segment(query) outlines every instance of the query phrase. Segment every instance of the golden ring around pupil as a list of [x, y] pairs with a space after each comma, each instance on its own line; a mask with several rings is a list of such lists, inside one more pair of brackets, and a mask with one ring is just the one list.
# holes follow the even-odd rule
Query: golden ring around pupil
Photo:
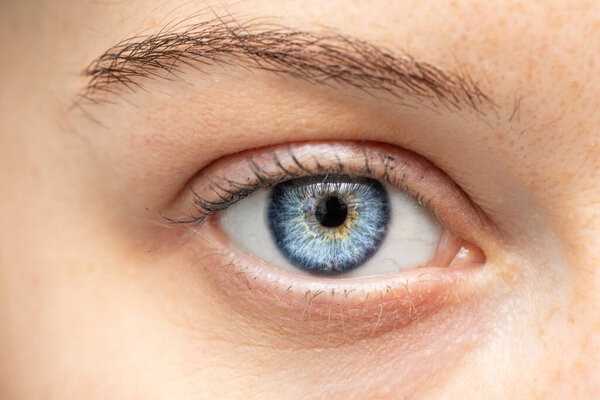
[[338, 193], [327, 193], [327, 196], [335, 195], [341, 200], [345, 202], [347, 207], [347, 215], [343, 223], [336, 227], [324, 227], [318, 220], [315, 213], [316, 204], [323, 199], [313, 199], [306, 197], [305, 201], [309, 203], [307, 212], [300, 213], [302, 216], [302, 224], [306, 230], [307, 234], [317, 240], [328, 241], [335, 241], [347, 239], [350, 235], [351, 230], [358, 220], [358, 210], [357, 202], [352, 199], [348, 194], [342, 195]]

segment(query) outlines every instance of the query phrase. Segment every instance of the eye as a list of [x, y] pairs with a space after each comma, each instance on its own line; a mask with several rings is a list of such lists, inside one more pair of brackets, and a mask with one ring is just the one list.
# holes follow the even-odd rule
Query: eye
[[198, 227], [211, 218], [211, 232], [203, 231], [202, 238], [217, 237], [232, 244], [235, 254], [242, 253], [257, 261], [299, 274], [311, 274], [323, 277], [358, 277], [378, 275], [419, 267], [441, 267], [480, 262], [484, 256], [472, 243], [484, 225], [478, 212], [455, 184], [437, 168], [419, 156], [392, 146], [345, 142], [341, 143], [307, 143], [255, 150], [229, 157], [207, 168], [192, 187], [193, 201], [198, 217], [175, 222], [195, 223]]
[[394, 146], [377, 143], [338, 142], [308, 142], [255, 149], [225, 157], [204, 168], [174, 207], [189, 210], [184, 217], [167, 218], [177, 226], [194, 228], [183, 236], [187, 246], [202, 263], [206, 279], [214, 283], [215, 293], [244, 319], [251, 318], [267, 331], [286, 333], [289, 340], [305, 340], [326, 345], [378, 335], [433, 315], [442, 307], [454, 307], [468, 297], [480, 280], [467, 278], [486, 262], [478, 244], [492, 247], [497, 239], [493, 226], [454, 182], [436, 166], [418, 155]]
[[273, 265], [293, 272], [335, 276], [371, 276], [427, 264], [435, 256], [441, 236], [441, 230], [431, 213], [413, 197], [398, 189], [369, 178], [338, 175], [317, 175], [283, 182], [268, 190], [262, 190], [232, 206], [220, 217], [220, 225], [229, 237], [252, 254]]

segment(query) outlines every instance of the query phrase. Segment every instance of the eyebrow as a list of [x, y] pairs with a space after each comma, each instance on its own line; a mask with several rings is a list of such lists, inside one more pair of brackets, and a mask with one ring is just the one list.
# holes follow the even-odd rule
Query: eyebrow
[[149, 78], [172, 79], [178, 76], [185, 65], [201, 70], [202, 66], [216, 63], [239, 65], [289, 76], [315, 84], [332, 86], [338, 84], [357, 88], [366, 92], [381, 91], [389, 93], [400, 99], [428, 100], [436, 105], [460, 109], [466, 106], [480, 113], [484, 105], [494, 105], [490, 98], [481, 90], [474, 79], [463, 70], [450, 72], [425, 62], [420, 62], [405, 52], [396, 53], [362, 40], [333, 31], [310, 32], [298, 30], [255, 20], [243, 24], [232, 18], [228, 20], [218, 17], [211, 20], [187, 25], [180, 23], [164, 28], [156, 34], [141, 35], [119, 42], [93, 61], [82, 74], [87, 78], [87, 83], [77, 97], [76, 102], [101, 103], [107, 101], [110, 94], [120, 94], [142, 88], [144, 80]]

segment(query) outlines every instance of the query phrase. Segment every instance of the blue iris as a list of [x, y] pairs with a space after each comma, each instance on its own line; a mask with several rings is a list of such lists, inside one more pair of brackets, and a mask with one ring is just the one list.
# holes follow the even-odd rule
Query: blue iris
[[385, 236], [390, 219], [389, 199], [386, 189], [376, 180], [343, 176], [315, 176], [286, 181], [273, 188], [268, 206], [267, 219], [274, 239], [282, 254], [294, 265], [309, 272], [331, 274], [342, 273], [361, 265], [371, 257], [381, 245]]

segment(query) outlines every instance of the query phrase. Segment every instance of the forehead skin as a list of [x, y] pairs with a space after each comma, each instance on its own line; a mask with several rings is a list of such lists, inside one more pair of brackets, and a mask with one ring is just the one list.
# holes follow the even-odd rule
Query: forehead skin
[[[76, 395], [102, 398], [97, 384], [107, 389], [127, 387], [146, 398], [192, 398], [199, 393], [211, 393], [204, 398], [217, 398], [236, 384], [225, 379], [238, 361], [228, 359], [229, 347], [221, 347], [220, 364], [203, 365], [200, 356], [196, 373], [191, 376], [167, 376], [175, 370], [160, 364], [152, 368], [152, 378], [163, 377], [156, 386], [139, 376], [131, 377], [132, 386], [122, 384], [135, 369], [136, 355], [151, 351], [145, 364], [160, 359], [162, 344], [128, 338], [129, 348], [102, 347], [102, 354], [82, 359], [61, 350], [76, 352], [61, 321], [67, 317], [39, 311], [45, 297], [36, 298], [38, 291], [64, 297], [68, 313], [80, 303], [98, 304], [84, 293], [52, 282], [51, 268], [63, 268], [74, 277], [82, 274], [80, 266], [94, 265], [94, 244], [55, 266], [52, 260], [53, 240], [72, 240], [68, 235], [45, 223], [66, 212], [60, 201], [73, 197], [69, 190], [74, 166], [87, 165], [86, 155], [72, 139], [68, 107], [86, 81], [80, 72], [99, 55], [120, 40], [200, 12], [244, 18], [267, 17], [279, 24], [307, 30], [328, 27], [397, 51], [407, 51], [416, 58], [449, 70], [467, 70], [497, 104], [501, 130], [493, 122], [477, 136], [472, 132], [459, 140], [476, 144], [481, 165], [491, 156], [507, 176], [522, 187], [565, 251], [565, 273], [555, 275], [553, 284], [568, 287], [569, 299], [545, 310], [535, 333], [541, 340], [525, 370], [518, 359], [497, 357], [496, 371], [482, 373], [477, 367], [494, 368], [487, 363], [465, 363], [458, 372], [439, 379], [441, 394], [431, 387], [420, 390], [435, 399], [484, 392], [489, 388], [494, 398], [595, 398], [600, 395], [600, 318], [597, 311], [600, 301], [600, 88], [600, 3], [593, 1], [347, 1], [241, 1], [233, 3], [194, 1], [112, 1], [49, 0], [3, 2], [0, 6], [0, 177], [3, 186], [0, 207], [4, 213], [0, 231], [0, 352], [11, 355], [0, 363], [0, 386], [22, 398], [44, 398], [39, 393], [49, 393], [49, 398], [66, 398], [61, 390], [67, 381]], [[236, 393], [245, 398], [264, 398], [271, 385], [244, 375]], [[84, 338], [98, 335], [81, 326], [68, 328], [83, 349], [95, 347]], [[102, 333], [100, 343], [110, 343], [111, 335], [127, 337], [127, 322], [122, 322], [121, 331]], [[90, 320], [120, 316], [117, 307], [88, 316]], [[294, 379], [274, 371], [271, 380], [293, 386]], [[123, 359], [123, 364], [100, 368], [106, 355]], [[560, 319], [561, 337], [550, 335], [545, 328]], [[134, 317], [131, 323], [154, 329], [143, 317]], [[24, 340], [38, 331], [44, 333], [36, 343]], [[211, 345], [199, 343], [194, 351], [201, 355]], [[59, 182], [64, 192], [56, 193], [49, 182]], [[463, 178], [484, 181], [489, 177], [473, 174]], [[81, 380], [74, 385], [68, 378], [81, 373]], [[266, 354], [261, 354], [267, 364], [278, 365]], [[536, 303], [538, 292], [523, 296]], [[174, 386], [181, 392], [163, 392]], [[210, 369], [219, 377], [211, 381]], [[47, 255], [43, 258], [31, 255], [35, 252]], [[17, 382], [29, 382], [28, 387], [21, 387]], [[519, 376], [532, 377], [523, 383]], [[534, 221], [538, 213], [527, 215]], [[519, 332], [501, 334], [519, 336]]]

